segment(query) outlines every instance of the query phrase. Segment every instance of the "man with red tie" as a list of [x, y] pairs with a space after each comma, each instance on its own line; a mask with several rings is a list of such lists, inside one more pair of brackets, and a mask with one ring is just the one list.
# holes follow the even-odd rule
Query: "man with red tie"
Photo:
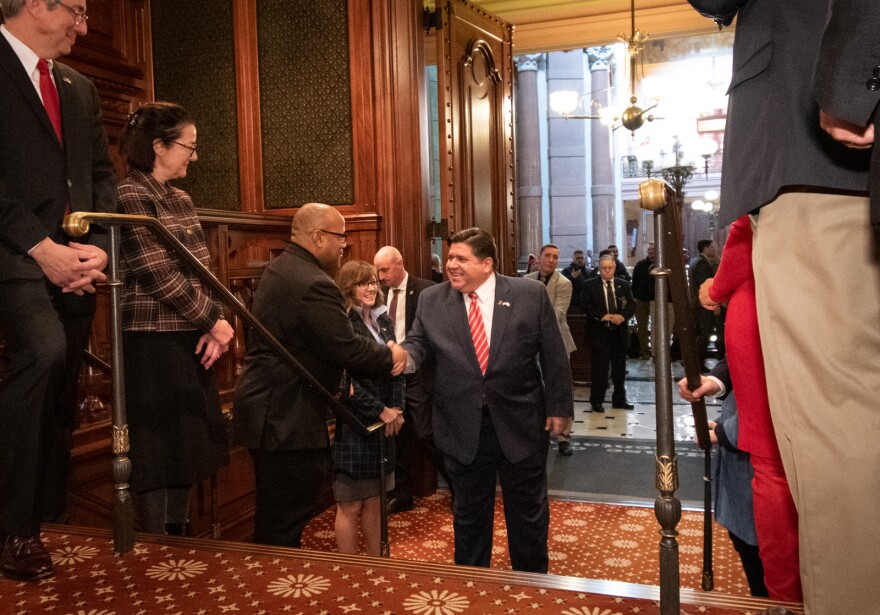
[[99, 230], [77, 243], [70, 240], [60, 228], [66, 211], [113, 211], [115, 207], [115, 180], [95, 87], [84, 76], [54, 60], [69, 53], [77, 37], [86, 34], [88, 16], [85, 0], [0, 0], [5, 23], [0, 28], [0, 189], [0, 330], [6, 342], [7, 369], [0, 385], [0, 575], [28, 582], [54, 574], [51, 559], [39, 539], [41, 520], [61, 520], [66, 511], [68, 461], [77, 376], [95, 307], [95, 283], [103, 280], [107, 256]]
[[432, 359], [436, 366], [434, 433], [437, 446], [443, 455], [456, 497], [453, 505], [456, 564], [488, 567], [491, 560], [496, 479], [500, 479], [513, 570], [548, 572], [548, 544], [549, 511], [546, 470], [550, 431], [560, 434], [573, 414], [572, 384], [567, 354], [553, 307], [542, 284], [534, 280], [507, 277], [494, 272], [497, 261], [495, 239], [483, 229], [470, 228], [451, 235], [446, 270], [448, 281], [422, 291], [414, 322], [404, 344], [415, 368]]

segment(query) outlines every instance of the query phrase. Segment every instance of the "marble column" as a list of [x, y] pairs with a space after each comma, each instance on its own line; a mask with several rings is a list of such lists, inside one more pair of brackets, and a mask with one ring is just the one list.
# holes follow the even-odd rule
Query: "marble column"
[[545, 53], [521, 55], [515, 58], [517, 73], [517, 86], [515, 102], [516, 124], [517, 225], [518, 231], [517, 251], [519, 268], [524, 270], [528, 254], [537, 252], [542, 244], [542, 196], [543, 198], [540, 138], [540, 122], [538, 98], [538, 70], [544, 66]]
[[[592, 227], [593, 231], [592, 244], [595, 255], [610, 244], [615, 243], [614, 180], [611, 151], [611, 129], [597, 121], [593, 121], [591, 135], [591, 177]], [[596, 108], [606, 107], [609, 101], [610, 73], [610, 63], [614, 54], [609, 46], [591, 48], [584, 50], [588, 57], [591, 80], [592, 99], [596, 101]]]
[[[587, 196], [587, 172], [590, 154], [586, 146], [586, 137], [591, 121], [582, 119], [566, 119], [552, 111], [548, 111], [548, 129], [549, 205], [550, 217], [549, 236], [552, 242], [560, 247], [560, 262], [562, 266], [568, 265], [574, 249], [586, 250], [592, 247], [589, 243], [589, 204]], [[581, 50], [547, 53], [547, 86], [548, 96], [556, 91], [569, 90], [582, 94], [590, 90], [585, 80], [586, 69], [585, 56]], [[586, 110], [578, 109], [573, 114], [583, 114]]]

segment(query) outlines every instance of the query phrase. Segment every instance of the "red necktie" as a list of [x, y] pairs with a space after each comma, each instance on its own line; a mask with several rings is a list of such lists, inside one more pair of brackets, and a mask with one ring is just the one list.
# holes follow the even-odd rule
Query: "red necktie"
[[396, 326], [396, 319], [398, 303], [398, 295], [401, 290], [396, 288], [391, 290], [392, 294], [392, 297], [389, 308], [389, 316], [392, 326]]
[[39, 59], [37, 66], [40, 76], [39, 86], [41, 95], [46, 112], [60, 142], [63, 142], [61, 120], [59, 96], [50, 74], [47, 60]]
[[470, 292], [468, 295], [471, 300], [468, 317], [471, 334], [478, 362], [482, 373], [485, 374], [488, 362], [489, 346], [481, 313], [478, 303], [478, 295], [474, 292]]

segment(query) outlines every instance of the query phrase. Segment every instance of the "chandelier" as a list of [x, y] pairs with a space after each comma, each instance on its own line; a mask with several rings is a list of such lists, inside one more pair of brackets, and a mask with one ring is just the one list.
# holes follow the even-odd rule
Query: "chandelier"
[[649, 34], [635, 28], [635, 0], [631, 0], [631, 33], [628, 37], [622, 32], [618, 34], [618, 40], [626, 45], [629, 67], [630, 95], [630, 106], [619, 112], [610, 108], [600, 108], [596, 114], [576, 115], [572, 113], [583, 101], [586, 96], [579, 96], [577, 92], [566, 90], [550, 93], [550, 106], [552, 110], [560, 114], [566, 119], [585, 119], [598, 120], [614, 130], [622, 126], [634, 134], [646, 121], [650, 122], [655, 119], [654, 115], [647, 113], [657, 106], [656, 98], [653, 104], [643, 109], [636, 104], [638, 100], [636, 93], [638, 58], [644, 47], [644, 43], [648, 40]]

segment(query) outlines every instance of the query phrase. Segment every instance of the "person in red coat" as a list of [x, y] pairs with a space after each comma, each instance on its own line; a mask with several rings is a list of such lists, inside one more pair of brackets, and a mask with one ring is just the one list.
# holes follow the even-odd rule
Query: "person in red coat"
[[[707, 279], [699, 290], [699, 299], [705, 309], [717, 311], [722, 303], [727, 302], [725, 341], [731, 378], [737, 394], [740, 421], [738, 447], [750, 454], [754, 470], [752, 482], [755, 520], [760, 554], [764, 567], [766, 585], [772, 599], [787, 601], [802, 601], [798, 547], [798, 515], [786, 478], [770, 413], [762, 351], [759, 334], [752, 262], [752, 230], [750, 217], [746, 215], [736, 219], [731, 226], [718, 270], [714, 278]], [[698, 388], [693, 395], [702, 394]]]

